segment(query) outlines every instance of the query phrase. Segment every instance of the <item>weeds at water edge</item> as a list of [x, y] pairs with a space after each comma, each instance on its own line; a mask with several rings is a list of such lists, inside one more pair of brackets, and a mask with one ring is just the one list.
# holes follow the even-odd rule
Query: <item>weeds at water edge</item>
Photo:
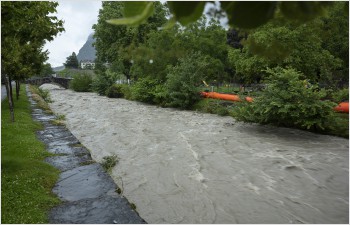
[[107, 156], [103, 157], [103, 160], [101, 164], [104, 170], [108, 172], [110, 172], [112, 168], [116, 165], [119, 160], [119, 158], [115, 155], [110, 155], [112, 156]]

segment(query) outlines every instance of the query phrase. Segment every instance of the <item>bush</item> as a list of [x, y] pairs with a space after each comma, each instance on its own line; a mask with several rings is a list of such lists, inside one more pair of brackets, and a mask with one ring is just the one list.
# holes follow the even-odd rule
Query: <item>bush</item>
[[266, 81], [267, 87], [262, 93], [261, 96], [255, 98], [253, 103], [242, 103], [239, 107], [234, 110], [232, 115], [239, 120], [249, 122], [256, 122], [264, 124], [268, 123], [290, 127], [296, 127], [306, 129], [311, 129], [315, 130], [324, 129], [324, 125], [327, 124], [334, 119], [334, 113], [333, 108], [336, 104], [329, 101], [320, 101], [326, 94], [325, 90], [315, 91], [319, 88], [316, 85], [308, 87], [305, 86], [305, 82], [299, 78], [303, 75], [293, 69], [283, 69], [278, 67], [274, 69], [268, 69], [267, 71], [270, 75]]
[[171, 107], [175, 107], [184, 109], [188, 109], [201, 99], [197, 86], [201, 85], [201, 80], [203, 77], [203, 71], [209, 68], [210, 64], [206, 63], [203, 57], [199, 53], [195, 53], [191, 55], [180, 60], [179, 64], [177, 66], [169, 68], [168, 71], [167, 79], [165, 88], [167, 93], [167, 101], [166, 105]]
[[96, 92], [100, 95], [106, 95], [106, 93], [107, 89], [113, 85], [117, 79], [118, 76], [120, 76], [116, 73], [109, 70], [106, 70], [106, 71], [98, 73], [92, 83], [92, 90]]
[[338, 90], [333, 93], [332, 92], [332, 97], [335, 102], [338, 103], [348, 100], [349, 100], [349, 89], [347, 88], [342, 89]]
[[82, 74], [77, 74], [72, 78], [74, 79], [70, 81], [69, 88], [72, 89], [77, 92], [87, 92], [91, 91], [92, 78], [91, 75], [90, 75], [86, 73], [80, 73]]
[[121, 86], [121, 90], [124, 96], [124, 98], [129, 100], [132, 99], [132, 95], [130, 86], [126, 84], [124, 84]]
[[141, 78], [131, 87], [132, 99], [135, 100], [143, 102], [152, 104], [155, 103], [155, 96], [156, 86], [160, 83], [156, 80], [149, 77], [145, 77], [147, 78]]
[[109, 87], [106, 91], [106, 96], [110, 98], [120, 98], [124, 97], [124, 94], [122, 90], [122, 85], [120, 84], [113, 84], [113, 85]]
[[207, 113], [216, 114], [223, 116], [226, 116], [230, 114], [230, 112], [234, 105], [234, 103], [230, 102], [222, 101], [222, 100], [203, 98], [205, 99], [202, 99], [198, 102], [191, 108], [194, 110], [199, 111]]

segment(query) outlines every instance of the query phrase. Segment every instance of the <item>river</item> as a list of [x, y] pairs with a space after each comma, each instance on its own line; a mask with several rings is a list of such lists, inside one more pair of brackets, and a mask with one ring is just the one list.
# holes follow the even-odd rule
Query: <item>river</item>
[[91, 152], [96, 161], [101, 162], [103, 157], [115, 154], [121, 159], [112, 171], [113, 180], [123, 189], [123, 193], [129, 201], [135, 204], [141, 217], [149, 223], [349, 223], [349, 153], [349, 143], [348, 139], [318, 134], [292, 129], [241, 123], [230, 117], [223, 117], [215, 115], [157, 107], [122, 99], [112, 99], [100, 96], [94, 93], [81, 93], [60, 89], [56, 86], [44, 83], [43, 88], [49, 89], [53, 101], [50, 105], [54, 112], [65, 115], [67, 127]]

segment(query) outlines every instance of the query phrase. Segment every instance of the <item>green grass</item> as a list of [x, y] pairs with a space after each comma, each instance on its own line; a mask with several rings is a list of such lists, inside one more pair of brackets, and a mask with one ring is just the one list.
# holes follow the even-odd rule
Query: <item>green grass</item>
[[60, 202], [58, 198], [53, 195], [51, 191], [59, 176], [59, 171], [43, 161], [45, 157], [51, 155], [45, 149], [45, 145], [36, 138], [35, 131], [42, 128], [41, 124], [32, 120], [29, 102], [25, 93], [25, 86], [22, 86], [19, 100], [15, 102], [15, 122], [11, 124], [9, 109], [7, 99], [2, 102], [1, 115], [1, 173], [1, 223], [48, 223], [48, 210]]

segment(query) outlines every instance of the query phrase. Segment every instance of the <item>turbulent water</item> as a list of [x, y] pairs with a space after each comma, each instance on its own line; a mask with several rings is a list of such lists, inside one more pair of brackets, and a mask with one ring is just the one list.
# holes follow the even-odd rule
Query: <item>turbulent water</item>
[[44, 84], [44, 88], [51, 89], [52, 108], [56, 113], [65, 115], [67, 127], [91, 152], [94, 159], [101, 162], [103, 157], [115, 154], [121, 159], [112, 172], [113, 179], [123, 189], [123, 193], [129, 201], [135, 204], [140, 215], [149, 223], [349, 223], [349, 207], [348, 203], [349, 189], [349, 143], [347, 139], [283, 128], [245, 124], [236, 121], [230, 117], [222, 117], [214, 115], [160, 108], [122, 99], [110, 99], [91, 93], [78, 93], [67, 90], [54, 89], [52, 85]]

